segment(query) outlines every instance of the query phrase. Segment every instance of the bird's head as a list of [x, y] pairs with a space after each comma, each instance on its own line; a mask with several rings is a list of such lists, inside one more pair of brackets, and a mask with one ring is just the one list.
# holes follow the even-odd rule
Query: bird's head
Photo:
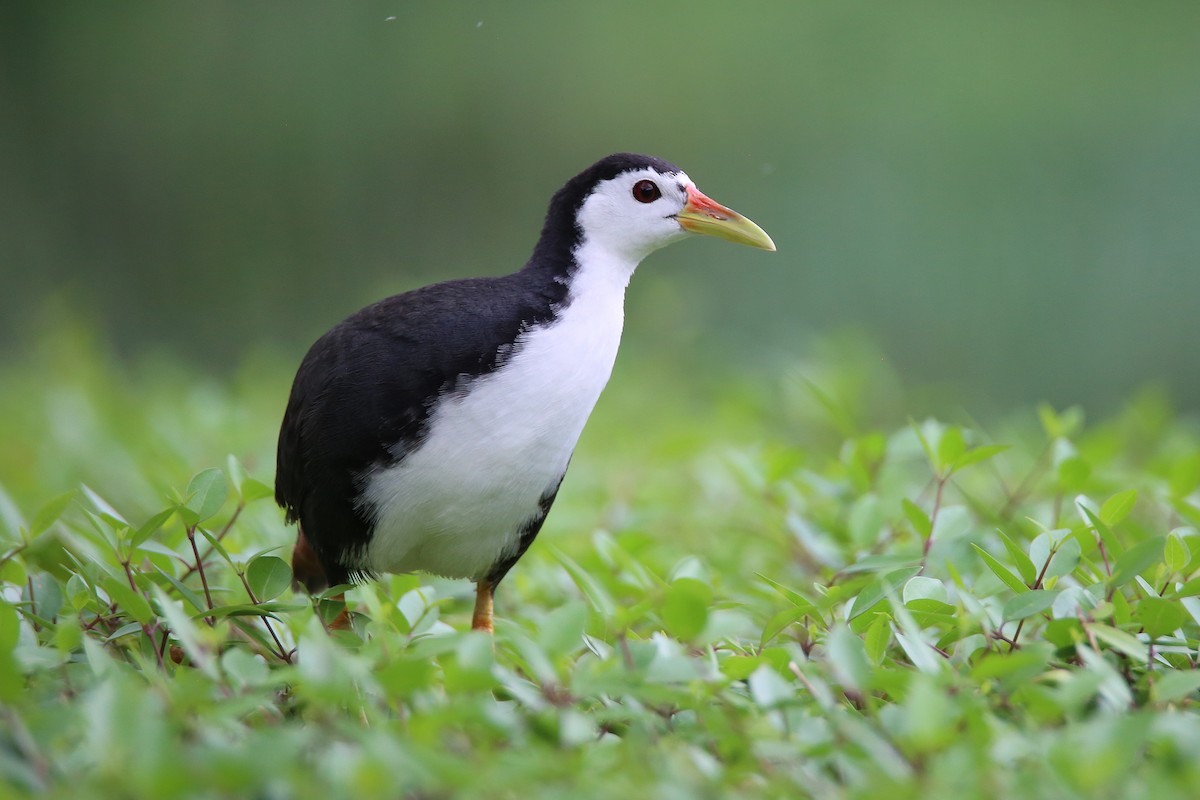
[[635, 265], [651, 252], [690, 234], [704, 234], [771, 251], [776, 248], [770, 237], [755, 223], [704, 195], [687, 174], [673, 164], [650, 156], [622, 153], [601, 160], [571, 180], [554, 197], [543, 238], [551, 231], [555, 216], [571, 214], [574, 244], [602, 250]]

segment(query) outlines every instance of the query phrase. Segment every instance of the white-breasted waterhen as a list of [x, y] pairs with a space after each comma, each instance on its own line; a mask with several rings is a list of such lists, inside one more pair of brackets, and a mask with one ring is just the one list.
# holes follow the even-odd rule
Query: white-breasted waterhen
[[695, 232], [769, 250], [776, 247], [756, 224], [703, 195], [684, 171], [658, 158], [626, 153], [605, 157], [572, 179], [553, 195], [540, 238], [525, 266], [509, 275], [447, 281], [391, 297], [360, 310], [327, 332], [308, 351], [295, 377], [278, 442], [276, 500], [300, 527], [292, 562], [295, 578], [312, 592], [381, 573], [427, 572], [477, 582], [473, 629], [492, 631], [492, 597], [498, 584], [533, 542], [555, 498], [582, 429], [610, 375], [622, 333], [625, 288], [640, 261], [653, 251]]

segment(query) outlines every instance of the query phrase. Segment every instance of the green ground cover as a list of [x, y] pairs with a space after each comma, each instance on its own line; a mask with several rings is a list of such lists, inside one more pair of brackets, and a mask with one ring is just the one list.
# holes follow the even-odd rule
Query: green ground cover
[[598, 410], [542, 537], [499, 589], [495, 641], [469, 631], [470, 585], [425, 577], [397, 576], [349, 591], [354, 630], [329, 633], [323, 624], [338, 607], [291, 593], [286, 558], [291, 535], [270, 498], [274, 436], [291, 366], [260, 357], [226, 379], [201, 378], [164, 360], [126, 368], [98, 348], [64, 335], [0, 374], [0, 794], [88, 797], [822, 797], [952, 798], [1193, 797], [1200, 782], [1200, 576], [1200, 428], [1151, 390], [1100, 419], [1076, 409], [1026, 408], [985, 423], [953, 410], [928, 418], [866, 359], [832, 359], [750, 379], [695, 385], [656, 365], [622, 364]]

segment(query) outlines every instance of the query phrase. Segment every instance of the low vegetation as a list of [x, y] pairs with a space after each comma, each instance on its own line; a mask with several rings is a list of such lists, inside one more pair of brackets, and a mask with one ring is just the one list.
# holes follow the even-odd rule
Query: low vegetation
[[587, 434], [543, 536], [499, 589], [495, 640], [469, 631], [470, 585], [422, 576], [393, 577], [346, 591], [354, 629], [327, 630], [341, 603], [292, 593], [287, 558], [291, 536], [270, 496], [274, 432], [289, 376], [265, 357], [224, 381], [202, 380], [164, 361], [126, 370], [98, 349], [64, 337], [29, 364], [9, 364], [0, 380], [0, 792], [56, 797], [469, 798], [707, 797], [944, 798], [1194, 797], [1200, 782], [1200, 493], [1200, 430], [1151, 390], [1097, 421], [1075, 408], [1038, 407], [984, 425], [959, 412], [906, 420], [891, 387], [869, 366], [801, 365], [776, 378], [703, 386], [674, 384], [671, 371], [622, 365]]

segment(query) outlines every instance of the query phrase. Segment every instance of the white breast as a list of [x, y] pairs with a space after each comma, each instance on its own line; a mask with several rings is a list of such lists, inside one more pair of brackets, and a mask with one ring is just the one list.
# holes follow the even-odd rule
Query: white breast
[[426, 441], [399, 464], [367, 474], [362, 502], [376, 523], [363, 566], [378, 572], [426, 571], [450, 577], [482, 578], [496, 561], [517, 551], [520, 529], [539, 514], [539, 499], [554, 490], [565, 471], [581, 431], [611, 373], [622, 331], [624, 291], [631, 269], [621, 274], [608, 270], [574, 276], [570, 302], [553, 323], [522, 335], [506, 363], [493, 373], [471, 382], [461, 396], [443, 398], [431, 413]]

